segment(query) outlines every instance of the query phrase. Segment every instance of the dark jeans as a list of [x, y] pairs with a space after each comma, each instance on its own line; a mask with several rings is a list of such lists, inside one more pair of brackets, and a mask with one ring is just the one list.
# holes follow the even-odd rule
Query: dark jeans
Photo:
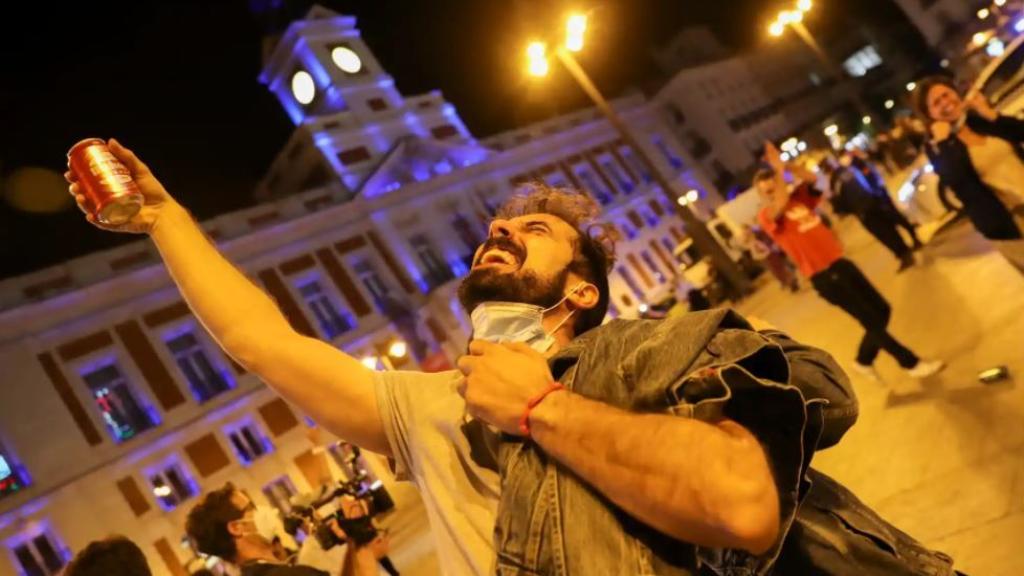
[[827, 269], [812, 276], [811, 282], [817, 292], [828, 302], [842, 309], [855, 318], [866, 330], [857, 354], [857, 362], [863, 365], [872, 365], [880, 350], [884, 349], [895, 358], [903, 368], [913, 368], [919, 361], [918, 357], [889, 334], [886, 329], [891, 313], [890, 306], [858, 268], [850, 261], [841, 257]]
[[898, 221], [890, 212], [882, 209], [873, 209], [860, 216], [860, 220], [867, 231], [878, 240], [900, 260], [909, 257], [912, 248], [907, 245], [897, 229]]

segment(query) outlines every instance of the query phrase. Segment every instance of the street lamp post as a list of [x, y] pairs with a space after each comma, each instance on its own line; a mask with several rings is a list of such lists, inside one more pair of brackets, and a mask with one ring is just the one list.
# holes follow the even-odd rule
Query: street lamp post
[[[689, 234], [697, 248], [711, 257], [714, 264], [737, 293], [742, 295], [750, 292], [750, 282], [737, 263], [730, 258], [723, 248], [713, 237], [703, 221], [693, 212], [689, 201], [684, 206], [676, 198], [669, 178], [665, 176], [639, 144], [624, 121], [610, 105], [572, 54], [582, 49], [582, 38], [586, 25], [585, 15], [573, 15], [568, 18], [566, 43], [555, 50], [556, 56], [621, 137], [648, 169], [657, 184], [670, 199], [677, 213], [683, 221]], [[546, 62], [544, 44], [534, 41], [527, 49], [530, 73], [536, 76], [544, 76], [548, 70]]]
[[[769, 30], [770, 36], [781, 37], [786, 28], [791, 28], [810, 50], [829, 73], [834, 76], [837, 81], [841, 81], [843, 77], [842, 69], [831, 60], [803, 22], [803, 17], [812, 7], [812, 0], [798, 0], [796, 10], [787, 10], [781, 11], [770, 25]], [[868, 110], [858, 95], [854, 92], [853, 97], [854, 103], [863, 116], [868, 116]]]

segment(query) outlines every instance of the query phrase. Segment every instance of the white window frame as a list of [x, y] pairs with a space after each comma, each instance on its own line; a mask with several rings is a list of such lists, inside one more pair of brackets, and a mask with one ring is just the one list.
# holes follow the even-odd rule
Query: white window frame
[[[60, 539], [56, 537], [48, 521], [41, 521], [34, 526], [5, 540], [4, 545], [7, 550], [10, 561], [19, 574], [25, 574], [23, 565], [15, 553], [16, 548], [27, 545], [38, 566], [48, 573], [47, 576], [57, 576], [70, 561], [71, 554]], [[41, 536], [45, 537], [54, 551], [63, 562], [62, 567], [52, 571], [42, 560], [42, 556], [37, 549], [34, 541]]]
[[[142, 472], [145, 482], [158, 505], [165, 511], [170, 511], [177, 508], [187, 501], [200, 493], [200, 487], [195, 479], [195, 475], [175, 453], [156, 463], [145, 467]], [[173, 505], [165, 503], [156, 492], [157, 487], [153, 481], [153, 477], [159, 477], [165, 486], [171, 488], [173, 494], [178, 501]], [[185, 495], [178, 494], [173, 484], [166, 475], [167, 471], [173, 468], [177, 471], [183, 484], [188, 488], [189, 493]]]
[[[223, 432], [226, 439], [240, 464], [244, 467], [248, 467], [267, 456], [274, 451], [275, 447], [269, 437], [253, 416], [247, 415], [228, 424], [223, 427]], [[257, 440], [261, 443], [263, 450], [260, 454], [247, 456], [241, 453], [232, 438], [233, 434], [239, 434], [239, 438], [247, 451], [252, 452], [250, 443], [241, 431], [246, 428], [250, 429]]]
[[[128, 353], [116, 344], [65, 364], [66, 368], [73, 372], [76, 380], [76, 393], [81, 401], [85, 402], [91, 416], [107, 433], [107, 437], [118, 445], [130, 441], [139, 435], [162, 425], [164, 417], [153, 400], [143, 388], [137, 384], [145, 381]], [[95, 398], [85, 376], [101, 369], [110, 364], [115, 365], [123, 378], [134, 400], [150, 420], [152, 424], [143, 430], [137, 431], [136, 435], [125, 439], [117, 439], [97, 405]]]
[[[225, 361], [225, 357], [220, 351], [210, 340], [205, 330], [197, 325], [194, 320], [187, 320], [162, 331], [159, 336], [170, 363], [184, 384], [188, 387], [191, 394], [197, 403], [201, 404], [237, 388], [238, 383], [233, 373]], [[183, 336], [190, 332], [195, 340], [199, 352], [203, 354], [213, 369], [225, 382], [227, 389], [217, 393], [204, 400], [197, 397], [188, 377], [178, 363], [177, 355], [170, 348], [170, 341]]]
[[[312, 315], [315, 328], [325, 339], [332, 340], [342, 337], [355, 331], [359, 326], [358, 321], [347, 300], [335, 290], [333, 283], [328, 283], [317, 269], [297, 276], [291, 282], [291, 286], [298, 301], [303, 307], [307, 311]], [[316, 311], [301, 290], [312, 282], [318, 284], [322, 299], [326, 300], [326, 305], [331, 306], [335, 314], [350, 324], [349, 328], [336, 334], [329, 334], [318, 316]]]

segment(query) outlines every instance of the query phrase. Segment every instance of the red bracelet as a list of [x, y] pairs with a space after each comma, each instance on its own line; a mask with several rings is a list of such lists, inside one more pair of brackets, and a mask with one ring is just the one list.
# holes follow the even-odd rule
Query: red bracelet
[[527, 438], [531, 437], [529, 418], [532, 410], [544, 400], [547, 396], [553, 392], [564, 389], [563, 385], [557, 382], [551, 382], [546, 389], [529, 400], [526, 408], [519, 422], [519, 429], [522, 435]]

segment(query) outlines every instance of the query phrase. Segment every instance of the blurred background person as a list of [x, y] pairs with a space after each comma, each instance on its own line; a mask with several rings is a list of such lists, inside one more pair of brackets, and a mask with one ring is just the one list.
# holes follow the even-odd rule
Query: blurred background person
[[829, 179], [829, 184], [832, 194], [832, 204], [837, 212], [854, 215], [868, 232], [893, 253], [900, 263], [898, 271], [902, 272], [915, 264], [911, 246], [907, 245], [897, 229], [896, 221], [872, 190], [871, 185], [861, 172], [852, 166], [852, 158], [848, 155], [843, 155], [839, 163], [827, 158], [822, 164], [822, 168]]

